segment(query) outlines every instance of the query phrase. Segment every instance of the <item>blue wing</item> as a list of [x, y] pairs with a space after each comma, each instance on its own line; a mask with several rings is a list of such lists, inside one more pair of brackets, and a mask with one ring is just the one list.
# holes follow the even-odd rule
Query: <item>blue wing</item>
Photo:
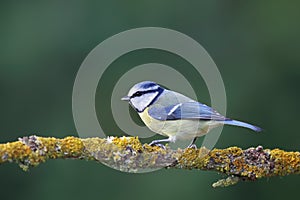
[[222, 121], [227, 120], [227, 119], [212, 108], [204, 104], [198, 103], [200, 102], [184, 102], [186, 103], [182, 103], [174, 105], [164, 107], [162, 106], [152, 106], [148, 111], [149, 115], [154, 118], [158, 120], [164, 120], [162, 121], [169, 120], [188, 119], [209, 120], [213, 120]]
[[164, 107], [159, 105], [155, 106], [152, 106], [148, 111], [149, 115], [154, 118], [158, 120], [164, 121], [168, 120], [191, 119], [191, 120], [195, 119], [200, 120], [209, 120], [220, 121], [225, 124], [243, 127], [251, 129], [259, 133], [262, 129], [259, 127], [243, 122], [235, 120], [232, 120], [223, 116], [212, 108], [204, 104], [202, 104], [198, 102], [185, 102], [187, 103], [182, 103], [170, 106]]

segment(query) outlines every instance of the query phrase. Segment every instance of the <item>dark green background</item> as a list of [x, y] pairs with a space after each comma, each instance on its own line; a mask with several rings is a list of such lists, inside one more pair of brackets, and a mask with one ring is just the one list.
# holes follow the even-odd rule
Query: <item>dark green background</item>
[[[236, 145], [245, 148], [261, 144], [269, 148], [279, 147], [288, 150], [299, 150], [300, 137], [298, 132], [299, 118], [300, 38], [299, 11], [300, 3], [291, 3], [276, 1], [249, 1], [245, 3], [238, 1], [205, 1], [207, 2], [166, 0], [164, 1], [118, 1], [101, 2], [69, 1], [41, 1], [37, 3], [0, 1], [0, 121], [0, 139], [1, 143], [15, 140], [19, 137], [32, 134], [47, 136], [64, 137], [70, 135], [77, 135], [72, 116], [72, 89], [76, 74], [83, 60], [92, 49], [102, 41], [115, 34], [132, 28], [148, 26], [165, 27], [185, 33], [196, 40], [205, 47], [218, 66], [225, 84], [228, 103], [228, 116], [244, 120], [261, 126], [265, 131], [260, 135], [244, 129], [226, 126], [216, 146], [220, 148]], [[214, 198], [233, 199], [285, 199], [299, 196], [299, 176], [265, 179], [254, 182], [241, 183], [233, 187], [217, 189], [211, 188], [211, 183], [222, 177], [214, 172], [175, 170], [164, 170], [143, 174], [128, 174], [117, 171], [98, 163], [74, 160], [52, 160], [26, 172], [21, 171], [16, 164], [7, 164], [0, 166], [0, 185], [1, 199], [159, 199], [210, 199]], [[113, 64], [117, 66], [106, 73], [104, 86], [112, 84], [114, 80], [113, 74], [118, 72], [118, 67], [153, 61], [169, 64], [183, 62], [164, 52], [154, 51], [146, 51], [122, 57]], [[112, 122], [105, 130], [107, 134], [122, 135]], [[200, 90], [206, 90], [201, 80], [197, 86], [194, 79], [192, 85]], [[100, 112], [101, 104], [97, 101], [97, 112]], [[103, 87], [106, 94], [110, 96], [110, 90]], [[201, 98], [207, 103], [207, 93]], [[111, 122], [103, 119], [99, 121]]]

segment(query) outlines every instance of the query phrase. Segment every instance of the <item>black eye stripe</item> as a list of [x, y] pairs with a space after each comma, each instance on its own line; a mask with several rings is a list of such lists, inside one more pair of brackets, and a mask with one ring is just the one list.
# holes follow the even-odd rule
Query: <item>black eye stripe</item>
[[157, 89], [153, 90], [141, 91], [138, 91], [131, 96], [130, 98], [138, 97], [144, 95], [142, 94], [153, 93], [161, 91], [159, 90], [161, 89]]
[[[130, 102], [133, 107], [134, 107], [136, 111], [140, 113], [144, 111], [144, 110], [155, 102], [163, 92], [164, 90], [163, 88], [159, 87], [159, 88], [151, 90], [143, 91], [139, 91], [133, 94], [130, 98]], [[137, 104], [138, 107], [135, 106], [135, 105], [131, 99], [134, 99], [136, 97], [142, 96], [144, 94], [150, 94], [152, 93], [156, 93], [155, 96], [152, 97], [152, 99], [148, 99], [146, 100], [150, 100], [152, 101], [147, 103], [149, 104], [145, 104], [148, 102], [144, 102], [144, 104], [142, 108], [138, 108], [141, 106]], [[135, 99], [137, 100], [139, 101], [139, 99]], [[143, 100], [143, 99], [144, 98], [140, 99]], [[143, 102], [142, 100], [141, 102]]]

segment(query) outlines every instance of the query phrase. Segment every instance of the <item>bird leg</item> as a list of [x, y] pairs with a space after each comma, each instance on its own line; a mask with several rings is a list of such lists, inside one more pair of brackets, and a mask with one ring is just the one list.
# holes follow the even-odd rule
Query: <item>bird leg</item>
[[192, 148], [197, 149], [197, 147], [195, 143], [198, 138], [199, 137], [195, 137], [192, 141], [188, 146], [187, 148]]
[[165, 139], [157, 140], [155, 140], [148, 144], [151, 146], [155, 146], [153, 145], [158, 146], [165, 149], [165, 146], [162, 144], [159, 143], [164, 142], [168, 143], [173, 141], [169, 138]]

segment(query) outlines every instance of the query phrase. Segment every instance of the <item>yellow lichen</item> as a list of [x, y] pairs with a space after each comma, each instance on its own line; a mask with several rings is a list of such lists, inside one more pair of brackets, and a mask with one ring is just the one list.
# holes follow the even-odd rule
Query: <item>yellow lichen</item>
[[80, 155], [80, 151], [81, 153], [84, 147], [84, 146], [82, 142], [79, 138], [71, 137], [66, 137], [60, 141], [61, 149], [61, 150], [66, 153], [64, 154], [68, 153], [72, 155]]
[[289, 174], [300, 174], [300, 152], [287, 152], [279, 149], [269, 150], [260, 146], [243, 150], [237, 147], [230, 147], [226, 149], [217, 149], [209, 150], [203, 147], [198, 149], [189, 148], [173, 150], [167, 146], [163, 148], [146, 144], [142, 145], [137, 137], [129, 137], [87, 138], [83, 139], [74, 137], [67, 137], [63, 139], [59, 139], [51, 137], [47, 138], [34, 136], [20, 138], [18, 142], [0, 144], [0, 163], [11, 162], [15, 162], [19, 164], [22, 169], [26, 170], [32, 166], [36, 166], [40, 163], [44, 162], [48, 159], [65, 158], [70, 158], [92, 160], [97, 160], [111, 167], [128, 172], [137, 172], [141, 170], [155, 169], [164, 167], [190, 169], [194, 169], [213, 170], [225, 173], [232, 177], [219, 182], [225, 186], [235, 183], [238, 177], [247, 180], [253, 180], [264, 177], [277, 176], [281, 176]]
[[300, 173], [300, 153], [298, 152], [286, 152], [282, 150], [278, 149], [273, 149], [275, 150], [271, 150], [271, 158], [274, 160], [275, 164], [274, 169], [274, 173], [275, 173], [282, 176], [285, 175], [292, 173]]
[[113, 144], [114, 144], [122, 148], [130, 147], [135, 151], [141, 151], [142, 149], [142, 145], [138, 138], [139, 137], [122, 137], [118, 138], [116, 137], [112, 139]]
[[204, 147], [202, 147], [198, 149], [190, 148], [185, 148], [178, 159], [178, 162], [180, 165], [187, 166], [191, 169], [193, 168], [202, 169], [207, 165], [208, 161], [208, 156], [209, 150]]

